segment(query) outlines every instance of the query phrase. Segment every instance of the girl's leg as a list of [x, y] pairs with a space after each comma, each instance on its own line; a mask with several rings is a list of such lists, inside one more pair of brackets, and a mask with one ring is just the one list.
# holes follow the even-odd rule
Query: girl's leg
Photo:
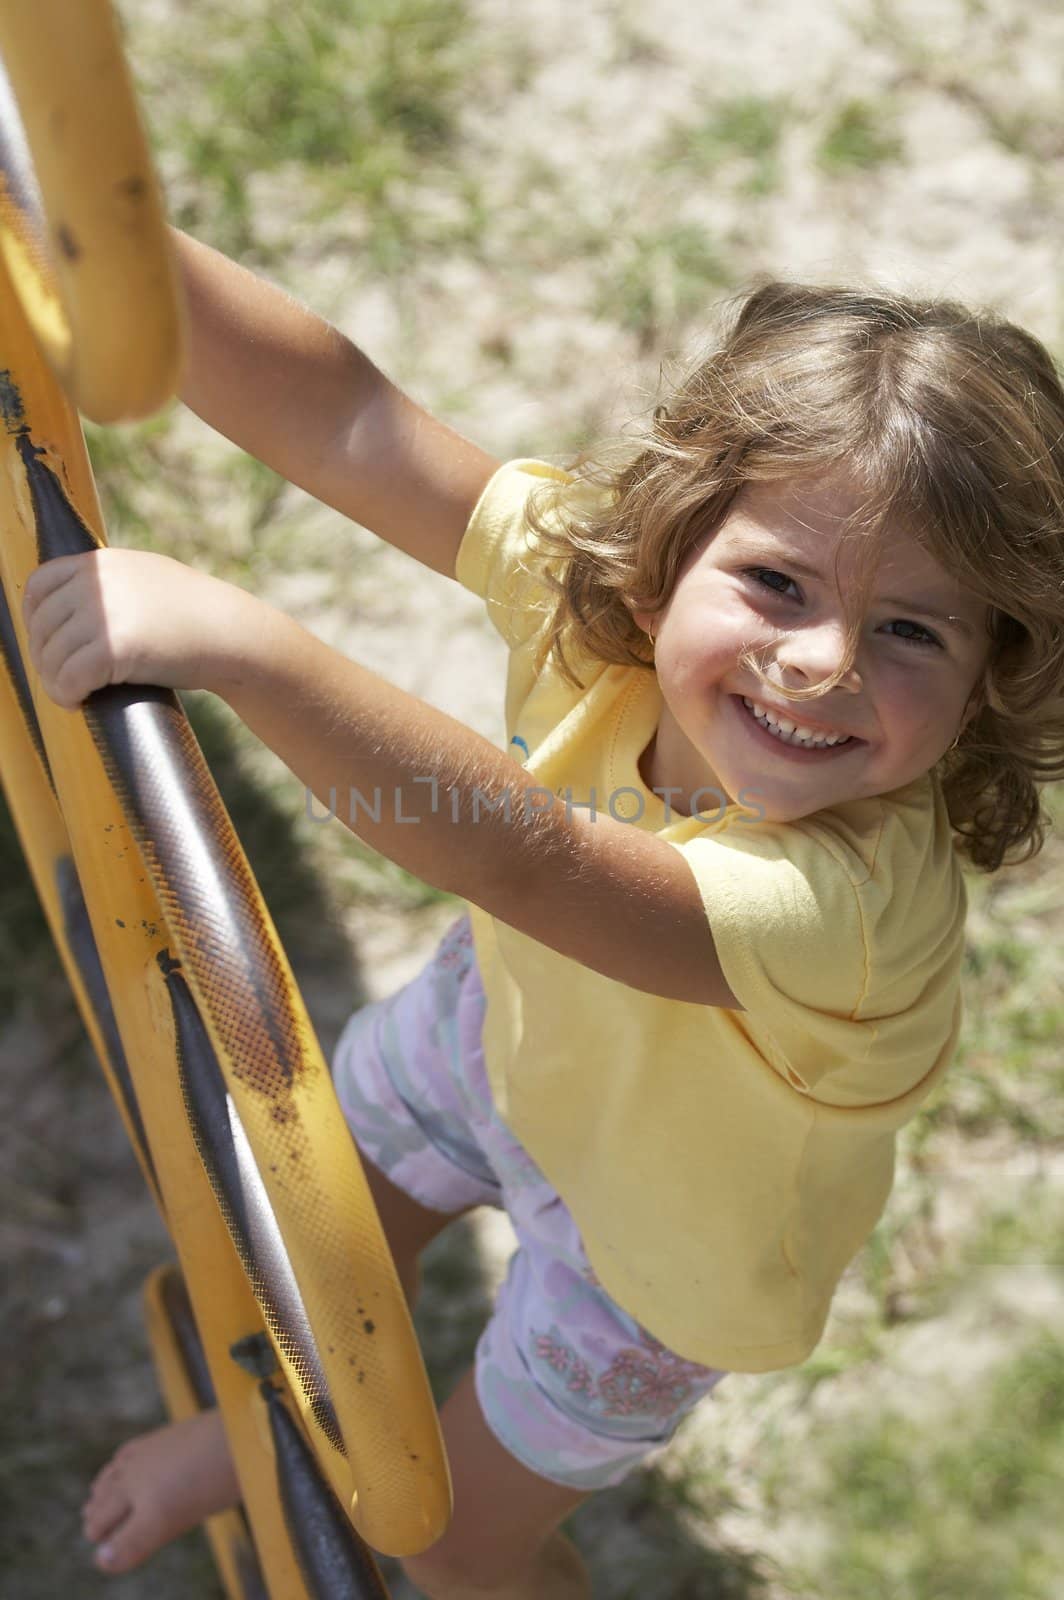
[[82, 1511], [83, 1532], [90, 1543], [99, 1543], [94, 1558], [99, 1569], [116, 1574], [134, 1568], [161, 1547], [215, 1513], [239, 1504], [240, 1492], [219, 1411], [212, 1409], [179, 1423], [168, 1425], [126, 1441], [96, 1477]]
[[[98, 1547], [95, 1564], [108, 1573], [123, 1573], [141, 1564], [160, 1547], [217, 1512], [239, 1504], [240, 1494], [219, 1412], [211, 1410], [184, 1422], [163, 1427], [126, 1442], [95, 1478], [81, 1513], [85, 1537]], [[419, 1205], [366, 1160], [364, 1170], [409, 1303], [413, 1306], [418, 1283], [417, 1255], [454, 1217]]]
[[454, 1484], [454, 1516], [444, 1537], [422, 1555], [403, 1560], [404, 1571], [429, 1600], [591, 1600], [589, 1573], [574, 1546], [557, 1527], [587, 1496], [587, 1492], [559, 1485], [528, 1470], [504, 1449], [484, 1420], [470, 1369], [441, 1410], [441, 1421]]
[[[588, 1600], [591, 1590], [587, 1571], [574, 1546], [556, 1528], [587, 1494], [555, 1484], [529, 1471], [504, 1450], [483, 1420], [470, 1370], [445, 1405], [441, 1417], [454, 1483], [455, 1513], [446, 1535], [430, 1550], [402, 1563], [408, 1575], [430, 1600]], [[115, 1553], [111, 1562], [98, 1561], [105, 1572], [120, 1573], [137, 1566], [162, 1545], [218, 1511], [239, 1503], [239, 1487], [229, 1457], [219, 1413], [213, 1411], [127, 1442], [99, 1476], [86, 1509], [86, 1533], [94, 1539], [102, 1536], [108, 1506], [126, 1516], [109, 1541]]]

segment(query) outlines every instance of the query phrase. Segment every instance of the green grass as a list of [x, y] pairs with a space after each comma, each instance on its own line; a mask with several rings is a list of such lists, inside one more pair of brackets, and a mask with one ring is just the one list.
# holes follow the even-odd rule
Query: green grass
[[707, 309], [717, 291], [732, 284], [731, 271], [718, 244], [704, 227], [692, 222], [677, 221], [617, 238], [599, 280], [593, 308], [596, 315], [638, 335], [641, 346], [647, 350], [677, 325]]
[[[823, 1557], [798, 1576], [825, 1600], [847, 1600], [856, 1593], [879, 1600], [998, 1600], [1004, 1595], [1050, 1600], [1053, 1563], [1064, 1555], [1056, 1510], [1064, 1477], [1064, 1343], [1046, 1336], [1034, 1339], [950, 1412], [946, 1423], [924, 1428], [889, 1409], [863, 1425], [828, 1428], [817, 1438], [820, 1469], [826, 1476], [826, 1491], [817, 1490], [817, 1513], [827, 1528]], [[800, 1485], [778, 1482], [778, 1497], [792, 1512], [801, 1505]]]
[[978, 1230], [968, 1243], [958, 1260], [957, 1273], [961, 1277], [973, 1267], [1005, 1265], [1046, 1265], [1064, 1268], [1064, 1187], [1032, 1178], [1023, 1181], [1022, 1202], [1017, 1208], [1018, 1184], [1006, 1184], [995, 1198], [997, 1203], [987, 1211]]
[[86, 420], [83, 425], [86, 445], [101, 502], [108, 542], [156, 549], [159, 495], [177, 489], [172, 456], [166, 445], [171, 436], [171, 410], [166, 410], [145, 422], [119, 427], [100, 427]]
[[772, 193], [780, 184], [779, 151], [785, 127], [792, 112], [788, 99], [745, 94], [727, 99], [711, 109], [702, 121], [692, 126], [676, 125], [665, 138], [657, 164], [667, 172], [678, 164], [715, 182], [738, 162], [743, 174], [739, 192], [754, 196]]
[[1004, 1127], [1038, 1148], [1064, 1142], [1064, 1071], [1058, 1050], [1064, 1016], [1058, 953], [1064, 930], [1064, 837], [1060, 815], [1064, 784], [1044, 790], [1046, 809], [1056, 825], [1040, 855], [1030, 862], [1004, 869], [997, 876], [972, 875], [967, 879], [970, 909], [964, 971], [965, 1021], [956, 1060], [921, 1116], [922, 1135], [929, 1138], [940, 1128], [950, 1127], [976, 1137]]
[[[266, 174], [298, 174], [290, 199], [291, 220], [325, 223], [341, 206], [369, 224], [364, 249], [380, 271], [396, 266], [426, 234], [415, 209], [396, 203], [401, 192], [431, 174], [440, 182], [457, 136], [459, 111], [477, 67], [466, 0], [320, 0], [312, 7], [293, 7], [278, 0], [260, 0], [232, 11], [193, 1], [169, 27], [145, 29], [142, 49], [134, 52], [142, 94], [151, 108], [156, 147], [168, 160], [175, 221], [245, 259], [275, 260], [276, 246], [263, 239], [252, 186]], [[275, 240], [286, 231], [272, 216], [269, 231]], [[129, 27], [138, 43], [137, 18], [130, 11]], [[187, 87], [180, 97], [170, 87], [176, 79]]]
[[892, 112], [860, 99], [850, 99], [836, 110], [818, 147], [816, 158], [818, 165], [829, 175], [874, 171], [903, 159], [905, 152], [904, 140], [887, 124], [894, 118]]

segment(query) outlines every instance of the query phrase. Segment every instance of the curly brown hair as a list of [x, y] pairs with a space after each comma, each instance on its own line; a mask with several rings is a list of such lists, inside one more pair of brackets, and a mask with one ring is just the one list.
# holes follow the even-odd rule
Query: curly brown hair
[[[711, 352], [680, 383], [635, 444], [621, 440], [573, 463], [577, 486], [599, 486], [597, 496], [548, 482], [529, 501], [529, 519], [555, 600], [542, 638], [541, 661], [553, 654], [564, 677], [579, 685], [568, 651], [612, 663], [650, 667], [648, 641], [631, 613], [663, 608], [691, 545], [718, 527], [742, 485], [843, 471], [860, 492], [860, 506], [843, 527], [844, 539], [861, 538], [861, 571], [870, 572], [887, 523], [908, 527], [935, 559], [988, 604], [990, 655], [978, 710], [938, 767], [957, 845], [975, 866], [985, 870], [1038, 853], [1047, 827], [1037, 786], [1064, 776], [1064, 391], [1052, 358], [1036, 338], [995, 314], [945, 300], [908, 298], [879, 288], [817, 286], [770, 280], [725, 304], [722, 333]], [[861, 623], [859, 594], [851, 597], [847, 657], [829, 680], [789, 696], [801, 700], [833, 686], [851, 665]]]

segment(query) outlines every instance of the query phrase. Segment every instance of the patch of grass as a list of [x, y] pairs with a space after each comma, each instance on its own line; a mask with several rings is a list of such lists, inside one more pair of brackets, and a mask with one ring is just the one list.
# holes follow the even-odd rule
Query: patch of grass
[[[801, 1572], [818, 1594], [836, 1600], [858, 1593], [876, 1600], [998, 1600], [1003, 1595], [1049, 1600], [1048, 1576], [1060, 1558], [1062, 1543], [1055, 1509], [1064, 1485], [1064, 1343], [1041, 1335], [1000, 1368], [990, 1383], [969, 1394], [945, 1424], [925, 1429], [897, 1413], [886, 1412], [860, 1428], [851, 1419], [818, 1435], [818, 1452], [827, 1476], [827, 1488], [816, 1487], [817, 1514], [828, 1525], [821, 1558]], [[776, 1492], [795, 1512], [802, 1507], [801, 1479], [777, 1480]]]
[[173, 469], [166, 448], [173, 413], [168, 410], [136, 425], [99, 427], [86, 420], [84, 427], [87, 450], [99, 495], [109, 542], [148, 548], [156, 548], [156, 518], [148, 511], [148, 496], [171, 486]]
[[642, 348], [647, 351], [670, 329], [704, 308], [714, 291], [732, 284], [731, 272], [717, 245], [705, 228], [692, 222], [679, 222], [618, 237], [614, 255], [600, 278], [594, 306], [595, 314], [637, 334]]
[[803, 1400], [807, 1399], [817, 1387], [836, 1378], [871, 1359], [878, 1353], [875, 1337], [875, 1330], [870, 1330], [865, 1337], [859, 1337], [854, 1344], [836, 1344], [819, 1348], [793, 1373], [793, 1379], [798, 1388]]
[[755, 95], [741, 95], [726, 100], [711, 110], [703, 121], [693, 126], [675, 126], [664, 141], [659, 163], [665, 169], [679, 163], [713, 177], [737, 158], [746, 170], [740, 191], [752, 195], [762, 195], [777, 189], [780, 179], [778, 154], [784, 128], [791, 110], [789, 100]]
[[965, 1249], [957, 1270], [962, 1278], [967, 1269], [980, 1266], [1030, 1264], [1064, 1266], [1064, 1195], [1059, 1184], [1055, 1186], [1030, 1179], [1023, 1183], [1024, 1204], [1020, 1210], [1007, 1206], [991, 1211]]
[[1061, 1092], [1064, 1080], [1058, 1045], [1064, 1018], [1059, 975], [1059, 943], [1064, 924], [1060, 909], [1064, 892], [1064, 841], [1060, 834], [1061, 785], [1054, 785], [1043, 795], [1055, 828], [1041, 854], [1031, 862], [1006, 868], [992, 878], [972, 874], [968, 880], [970, 910], [963, 980], [965, 1019], [956, 1061], [920, 1116], [927, 1133], [946, 1126], [975, 1135], [1003, 1126], [1039, 1147], [1064, 1138]]
[[1029, 974], [1036, 953], [1025, 946], [1006, 930], [1002, 930], [975, 943], [970, 943], [965, 951], [964, 968], [966, 976], [990, 987], [1006, 991]]
[[130, 429], [86, 427], [87, 442], [109, 543], [163, 553], [259, 593], [273, 575], [306, 567], [308, 558], [299, 524], [308, 503], [280, 475], [254, 457], [223, 444], [217, 452], [179, 442], [171, 423], [172, 412]]
[[885, 125], [888, 114], [864, 100], [850, 99], [838, 109], [817, 149], [816, 160], [821, 169], [831, 175], [855, 171], [870, 171], [903, 159], [905, 152], [904, 141], [890, 128]]
[[[220, 247], [232, 253], [269, 255], [258, 236], [248, 178], [290, 167], [306, 169], [292, 203], [330, 210], [341, 200], [364, 207], [373, 224], [371, 248], [388, 250], [416, 219], [394, 205], [397, 187], [416, 180], [426, 166], [436, 166], [453, 143], [471, 66], [470, 25], [466, 0], [321, 0], [311, 8], [286, 6], [279, 0], [260, 0], [235, 12], [212, 12], [196, 27], [196, 3], [181, 12], [180, 26], [166, 35], [166, 46], [177, 53], [178, 75], [197, 92], [162, 102], [156, 130], [162, 153], [179, 156], [184, 170], [173, 181], [178, 225], [207, 231]], [[155, 64], [142, 68], [147, 80], [164, 72], [163, 39], [154, 40]]]
[[977, 1051], [962, 1046], [948, 1076], [948, 1089], [929, 1115], [936, 1114], [942, 1126], [949, 1126], [972, 1138], [984, 1136], [1000, 1128], [1008, 1128], [1017, 1138], [1041, 1142], [1043, 1131], [1040, 1119], [1030, 1103], [1029, 1086], [1025, 1083], [1018, 1086], [1009, 1079], [1005, 1066], [1016, 1057], [1007, 1047], [1003, 1055], [985, 1049]]

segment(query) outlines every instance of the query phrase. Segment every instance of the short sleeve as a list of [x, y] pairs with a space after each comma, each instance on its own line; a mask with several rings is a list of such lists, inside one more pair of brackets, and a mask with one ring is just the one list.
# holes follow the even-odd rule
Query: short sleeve
[[963, 950], [965, 894], [944, 817], [928, 790], [921, 802], [893, 811], [878, 800], [856, 802], [842, 821], [825, 812], [795, 824], [734, 823], [726, 831], [695, 836], [680, 846], [698, 882], [725, 980], [745, 1010], [731, 1013], [736, 1024], [766, 1061], [799, 1091], [838, 1105], [873, 1105], [893, 1100], [913, 1089], [954, 1043], [959, 1019], [959, 972]]
[[543, 559], [537, 553], [535, 537], [525, 515], [529, 496], [536, 488], [551, 482], [566, 486], [573, 480], [561, 469], [537, 460], [515, 460], [500, 467], [485, 486], [464, 534], [455, 563], [458, 582], [485, 600], [488, 617], [511, 649], [525, 642], [542, 627], [554, 607], [554, 596], [544, 578]]
[[867, 985], [867, 956], [859, 900], [851, 876], [839, 862], [795, 831], [736, 824], [727, 833], [696, 837], [680, 847], [698, 881], [724, 977], [745, 1010], [735, 1019], [763, 1056], [799, 1090], [807, 1092], [835, 1068], [864, 1058], [870, 1044], [867, 1027], [857, 1018]]

